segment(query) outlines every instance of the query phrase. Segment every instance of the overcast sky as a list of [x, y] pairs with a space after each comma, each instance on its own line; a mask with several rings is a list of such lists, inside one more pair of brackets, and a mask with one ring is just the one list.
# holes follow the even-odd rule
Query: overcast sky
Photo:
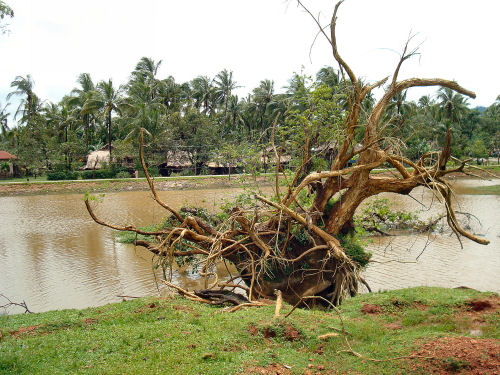
[[[309, 16], [297, 7], [294, 0], [181, 0], [85, 0], [5, 0], [15, 11], [15, 17], [7, 21], [10, 25], [10, 35], [0, 35], [0, 103], [5, 104], [12, 80], [17, 76], [31, 74], [35, 82], [35, 91], [41, 98], [55, 102], [74, 88], [79, 73], [89, 72], [94, 81], [111, 78], [118, 84], [124, 84], [142, 55], [163, 61], [159, 74], [160, 79], [172, 74], [179, 83], [203, 75], [213, 76], [225, 68], [234, 72], [234, 78], [240, 86], [239, 95], [245, 95], [263, 79], [273, 79], [277, 90], [285, 86], [294, 71], [299, 72], [303, 66], [306, 73], [313, 75], [324, 65], [334, 65], [329, 45], [319, 37], [309, 59], [309, 49], [318, 29]], [[416, 33], [413, 46], [420, 45], [420, 55], [404, 66], [399, 77], [438, 77], [457, 80], [461, 85], [476, 92], [477, 99], [469, 101], [471, 107], [491, 105], [500, 93], [500, 51], [498, 47], [500, 0], [478, 0], [474, 2], [462, 0], [348, 0], [340, 7], [337, 34], [340, 53], [358, 76], [373, 82], [391, 73], [409, 33]], [[321, 13], [322, 24], [327, 24], [334, 5], [330, 0], [303, 0], [315, 14]], [[417, 89], [407, 95], [414, 100], [435, 90]], [[15, 112], [15, 102], [8, 111]]]

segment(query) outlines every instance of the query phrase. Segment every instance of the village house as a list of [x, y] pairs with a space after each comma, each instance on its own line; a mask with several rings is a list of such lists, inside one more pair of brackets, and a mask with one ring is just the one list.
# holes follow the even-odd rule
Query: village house
[[[84, 170], [98, 170], [109, 164], [110, 160], [110, 154], [108, 145], [106, 145], [97, 150], [90, 152], [87, 156], [87, 161]], [[121, 166], [133, 168], [135, 165], [133, 156], [126, 156], [120, 162]], [[113, 156], [113, 162], [116, 162], [116, 158]], [[111, 144], [111, 150], [115, 149]]]
[[13, 160], [17, 159], [17, 157], [11, 154], [6, 151], [0, 150], [0, 176], [3, 177], [9, 177], [13, 176], [14, 172], [14, 169]]

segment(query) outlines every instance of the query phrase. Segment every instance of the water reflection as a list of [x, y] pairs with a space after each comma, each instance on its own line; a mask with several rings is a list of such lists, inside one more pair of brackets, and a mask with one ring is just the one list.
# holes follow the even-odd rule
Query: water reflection
[[[492, 195], [475, 195], [459, 194], [457, 198], [456, 206], [458, 211], [471, 213], [480, 219], [482, 225], [472, 216], [469, 230], [490, 240], [489, 246], [481, 245], [466, 239], [462, 239], [463, 250], [456, 236], [448, 232], [439, 234], [425, 235], [401, 235], [393, 237], [375, 237], [369, 249], [374, 253], [373, 259], [382, 263], [372, 263], [364, 274], [374, 291], [424, 285], [450, 287], [465, 286], [480, 290], [500, 292], [500, 226], [498, 222], [500, 206], [500, 196]], [[499, 181], [461, 180], [455, 183], [456, 192], [466, 192], [473, 186], [495, 184]], [[400, 197], [397, 201], [397, 205], [408, 210], [418, 210], [420, 205], [408, 197]], [[435, 204], [420, 213], [422, 217], [432, 217], [443, 211], [442, 206]], [[419, 198], [426, 206], [430, 206], [433, 198], [428, 190], [416, 191]], [[415, 262], [418, 257], [417, 263], [399, 264], [392, 261]]]
[[[12, 197], [0, 197], [0, 291], [14, 300], [25, 300], [33, 311], [67, 308], [81, 308], [119, 301], [118, 295], [144, 296], [158, 293], [152, 268], [152, 255], [144, 249], [117, 243], [113, 232], [94, 223], [86, 212], [81, 194]], [[464, 239], [462, 250], [455, 237], [443, 234], [429, 236], [417, 235], [405, 235], [387, 238], [375, 238], [369, 246], [377, 261], [390, 263], [373, 263], [365, 273], [365, 277], [374, 290], [389, 289], [420, 285], [431, 285], [453, 287], [464, 285], [481, 290], [500, 291], [498, 276], [500, 272], [500, 228], [497, 222], [500, 203], [500, 196], [473, 196], [459, 195], [461, 210], [467, 210], [481, 218], [483, 226], [480, 230], [492, 243], [484, 247]], [[95, 210], [99, 216], [111, 222], [122, 224], [146, 225], [158, 222], [166, 212], [154, 203], [149, 192], [122, 192], [108, 194]], [[222, 199], [241, 193], [241, 189], [209, 189], [189, 191], [166, 191], [159, 194], [176, 209], [185, 203], [214, 210]], [[202, 283], [195, 275], [176, 272], [177, 282], [189, 289], [201, 287]], [[408, 197], [398, 198], [397, 205], [410, 210], [421, 209], [420, 204]], [[413, 194], [428, 207], [432, 200], [430, 195], [422, 190]], [[427, 243], [427, 247], [416, 264], [399, 264], [390, 260], [414, 261]], [[426, 217], [441, 211], [438, 204], [422, 213]], [[466, 188], [479, 182], [466, 180], [458, 182], [458, 187]], [[222, 265], [218, 272], [226, 272]]]

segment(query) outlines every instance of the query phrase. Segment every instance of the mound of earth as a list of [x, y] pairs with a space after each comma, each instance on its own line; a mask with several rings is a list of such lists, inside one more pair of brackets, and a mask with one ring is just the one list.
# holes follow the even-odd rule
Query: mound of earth
[[462, 337], [447, 337], [427, 342], [417, 351], [411, 354], [417, 357], [423, 357], [412, 360], [411, 369], [420, 371], [427, 374], [456, 374], [489, 375], [500, 374], [500, 340], [496, 339], [478, 339], [460, 336]]
[[257, 366], [250, 366], [246, 368], [243, 374], [252, 374], [273, 375], [287, 375], [291, 374], [291, 371], [286, 367], [282, 365], [278, 364], [271, 364], [265, 367]]

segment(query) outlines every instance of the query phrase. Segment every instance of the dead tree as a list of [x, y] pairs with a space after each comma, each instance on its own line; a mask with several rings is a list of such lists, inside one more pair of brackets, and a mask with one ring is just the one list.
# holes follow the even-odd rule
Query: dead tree
[[[261, 298], [274, 298], [276, 290], [280, 290], [285, 301], [294, 304], [306, 296], [319, 296], [337, 305], [347, 296], [356, 294], [358, 290], [360, 264], [349, 255], [339, 239], [341, 234], [352, 230], [354, 211], [366, 198], [385, 192], [407, 195], [419, 185], [431, 190], [444, 205], [448, 224], [458, 237], [462, 236], [479, 243], [487, 245], [488, 241], [462, 229], [453, 209], [451, 188], [445, 177], [449, 173], [462, 172], [467, 165], [465, 161], [449, 170], [447, 165], [450, 155], [451, 134], [448, 130], [444, 149], [423, 155], [417, 162], [410, 161], [384, 142], [386, 125], [382, 123], [382, 116], [391, 99], [397, 94], [412, 87], [433, 86], [446, 87], [474, 99], [475, 94], [453, 81], [437, 78], [414, 78], [398, 81], [398, 74], [403, 63], [416, 52], [408, 50], [408, 42], [392, 75], [370, 85], [361, 83], [338, 51], [336, 37], [337, 13], [342, 0], [335, 6], [328, 34], [316, 19], [320, 32], [326, 37], [344, 79], [349, 108], [345, 116], [338, 152], [329, 171], [310, 173], [300, 181], [307, 158], [291, 180], [280, 176], [279, 155], [276, 146], [276, 199], [272, 201], [256, 194], [255, 199], [259, 206], [248, 212], [239, 207], [234, 207], [228, 220], [217, 228], [197, 216], [179, 212], [160, 199], [149, 176], [142, 154], [142, 133], [140, 141], [140, 155], [145, 174], [155, 201], [170, 213], [172, 225], [154, 232], [143, 231], [132, 225], [120, 226], [105, 223], [95, 216], [88, 199], [85, 203], [90, 214], [97, 223], [122, 231], [128, 231], [155, 237], [153, 241], [136, 240], [136, 244], [145, 247], [171, 265], [176, 257], [196, 257], [201, 265], [201, 275], [207, 278], [207, 289], [223, 288], [228, 285], [234, 288], [234, 280], [244, 281], [241, 289], [246, 291], [250, 301]], [[359, 123], [363, 99], [373, 90], [385, 84], [385, 93], [366, 117], [365, 123]], [[228, 261], [234, 264], [238, 272], [237, 278], [221, 281], [212, 270], [215, 262]], [[308, 208], [298, 202], [299, 194], [304, 188], [314, 186], [314, 199]], [[392, 166], [395, 172], [392, 176], [373, 175], [372, 170], [384, 165]], [[363, 131], [362, 147], [355, 147], [355, 132]], [[288, 187], [285, 191], [279, 191], [278, 178], [287, 179]], [[354, 166], [346, 167], [355, 154], [360, 156]], [[331, 204], [332, 197], [340, 195], [340, 199]]]

